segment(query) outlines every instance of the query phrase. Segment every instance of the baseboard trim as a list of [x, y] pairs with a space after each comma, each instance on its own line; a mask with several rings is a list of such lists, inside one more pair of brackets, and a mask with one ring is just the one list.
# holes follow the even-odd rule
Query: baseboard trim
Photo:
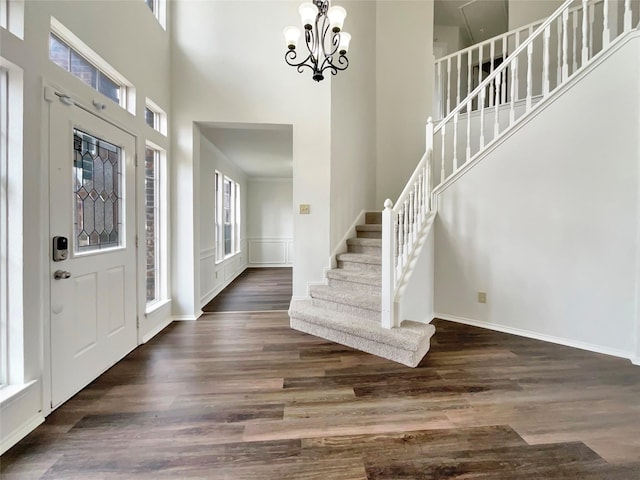
[[173, 316], [173, 321], [193, 321], [198, 320], [203, 313], [203, 312], [204, 311], [200, 310], [194, 315], [179, 315]]
[[158, 325], [145, 334], [142, 338], [142, 344], [146, 343], [149, 341], [163, 330], [174, 321], [174, 318], [170, 317]]
[[294, 264], [288, 263], [251, 263], [247, 264], [246, 268], [292, 268]]
[[596, 353], [604, 354], [626, 359], [637, 365], [640, 365], [640, 359], [627, 352], [597, 345], [539, 333], [531, 331], [468, 318], [439, 313], [434, 313], [435, 318], [441, 319], [486, 329], [533, 339], [561, 345], [579, 349]]
[[238, 269], [229, 279], [225, 281], [217, 287], [215, 287], [199, 299], [201, 303], [201, 308], [205, 306], [210, 302], [223, 290], [228, 286], [241, 274], [248, 268], [247, 263]]
[[8, 437], [0, 439], [0, 455], [3, 454], [45, 421], [45, 417], [41, 413], [37, 413], [26, 421], [18, 428], [11, 433]]

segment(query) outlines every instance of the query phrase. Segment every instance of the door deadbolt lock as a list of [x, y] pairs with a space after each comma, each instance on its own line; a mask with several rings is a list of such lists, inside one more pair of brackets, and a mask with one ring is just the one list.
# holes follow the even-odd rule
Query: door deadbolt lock
[[71, 277], [71, 273], [68, 271], [58, 270], [54, 272], [54, 279], [58, 280], [63, 279], [67, 279]]

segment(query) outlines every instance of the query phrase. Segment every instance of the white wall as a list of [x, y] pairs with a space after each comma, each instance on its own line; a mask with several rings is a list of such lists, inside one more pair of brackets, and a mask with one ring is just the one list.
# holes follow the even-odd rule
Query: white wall
[[433, 87], [433, 0], [399, 1], [382, 0], [377, 3], [376, 34], [377, 164], [376, 206], [381, 210], [386, 198], [397, 199], [425, 151], [425, 128], [427, 119], [431, 114], [431, 107]]
[[[110, 1], [75, 2], [61, 1], [24, 1], [24, 40], [14, 36], [4, 29], [0, 29], [1, 56], [23, 70], [24, 80], [24, 140], [23, 149], [24, 177], [23, 288], [25, 301], [23, 306], [24, 332], [24, 382], [34, 382], [27, 392], [28, 397], [1, 407], [2, 447], [7, 447], [6, 439], [16, 440], [34, 426], [38, 417], [48, 414], [50, 393], [48, 336], [49, 328], [49, 296], [48, 159], [48, 105], [43, 99], [43, 83], [51, 83], [90, 105], [92, 99], [102, 97], [96, 92], [48, 60], [48, 39], [51, 15], [55, 17], [126, 78], [136, 87], [136, 117], [105, 100], [109, 106], [104, 112], [105, 117], [118, 123], [138, 138], [137, 151], [139, 158], [144, 158], [144, 146], [147, 138], [168, 151], [168, 139], [150, 130], [144, 122], [144, 97], [149, 97], [171, 115], [169, 97], [169, 36], [160, 26], [143, 2], [118, 2], [117, 7]], [[144, 305], [139, 305], [141, 324], [140, 337], [168, 321], [167, 315], [147, 323], [144, 314]], [[144, 275], [140, 275], [138, 283], [139, 298], [144, 298]], [[143, 215], [139, 214], [139, 232], [143, 232]], [[138, 177], [138, 190], [143, 183], [143, 176]], [[99, 23], [86, 20], [99, 17]], [[138, 266], [145, 260], [142, 255]]]
[[248, 182], [247, 203], [247, 251], [248, 265], [254, 267], [291, 266], [293, 262], [293, 180], [288, 178], [250, 178]]
[[461, 28], [456, 26], [434, 25], [433, 39], [434, 45], [434, 50], [438, 45], [439, 51], [437, 58], [451, 54], [467, 47], [464, 41], [465, 39]]
[[508, 5], [509, 18], [508, 23], [509, 31], [547, 17], [563, 4], [565, 0], [509, 0]]
[[[331, 106], [330, 89], [331, 77], [320, 83], [313, 82], [308, 72], [301, 74], [284, 62], [285, 46], [281, 31], [286, 25], [298, 25], [298, 1], [242, 1], [191, 2], [180, 0], [171, 3], [174, 20], [172, 84], [174, 159], [173, 182], [177, 193], [173, 208], [180, 216], [174, 216], [174, 266], [179, 283], [174, 290], [176, 315], [195, 316], [199, 313], [198, 298], [193, 294], [195, 282], [200, 276], [198, 259], [200, 236], [200, 226], [198, 182], [200, 158], [194, 144], [194, 121], [293, 124], [293, 204], [311, 204], [311, 215], [294, 215], [293, 228], [296, 245], [294, 255], [293, 290], [295, 296], [306, 296], [307, 282], [321, 280], [329, 255], [330, 110]], [[248, 29], [247, 18], [258, 18]], [[242, 41], [229, 41], [238, 38], [238, 32], [242, 32]]]
[[[638, 302], [637, 296], [639, 241], [639, 168], [640, 150], [638, 140], [640, 103], [638, 97], [640, 37], [627, 43], [601, 66], [548, 106], [439, 196], [436, 232], [436, 315], [532, 336], [631, 358], [637, 354]], [[477, 291], [488, 292], [487, 304], [477, 303]]]
[[352, 1], [344, 1], [339, 3], [347, 9], [348, 15], [344, 28], [353, 38], [349, 55], [350, 65], [347, 70], [339, 73], [332, 81], [331, 100], [331, 246], [333, 251], [362, 210], [381, 210], [382, 206], [375, 203], [376, 171], [376, 11], [368, 2]]
[[[198, 203], [200, 232], [199, 273], [198, 291], [200, 292], [199, 303], [200, 308], [206, 304], [246, 268], [247, 260], [247, 250], [246, 233], [247, 215], [246, 211], [248, 186], [245, 173], [229, 159], [212, 142], [199, 134], [200, 144], [199, 152], [200, 160], [200, 168], [198, 189], [200, 194]], [[227, 176], [240, 185], [241, 220], [240, 224], [241, 252], [216, 264], [215, 225], [215, 170]]]

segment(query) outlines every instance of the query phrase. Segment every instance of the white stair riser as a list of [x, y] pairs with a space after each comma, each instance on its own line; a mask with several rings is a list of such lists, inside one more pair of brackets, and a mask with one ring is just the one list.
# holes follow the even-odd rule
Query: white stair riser
[[312, 304], [317, 307], [351, 314], [373, 319], [380, 314], [380, 310], [373, 310], [354, 306], [323, 299], [317, 298], [312, 298]]

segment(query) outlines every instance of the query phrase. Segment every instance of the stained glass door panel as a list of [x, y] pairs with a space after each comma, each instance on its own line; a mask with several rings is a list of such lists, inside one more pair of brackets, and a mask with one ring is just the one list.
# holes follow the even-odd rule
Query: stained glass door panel
[[121, 148], [87, 133], [74, 129], [73, 141], [74, 223], [74, 253], [93, 251], [120, 246], [120, 222], [122, 207], [122, 199], [120, 195], [122, 189]]

